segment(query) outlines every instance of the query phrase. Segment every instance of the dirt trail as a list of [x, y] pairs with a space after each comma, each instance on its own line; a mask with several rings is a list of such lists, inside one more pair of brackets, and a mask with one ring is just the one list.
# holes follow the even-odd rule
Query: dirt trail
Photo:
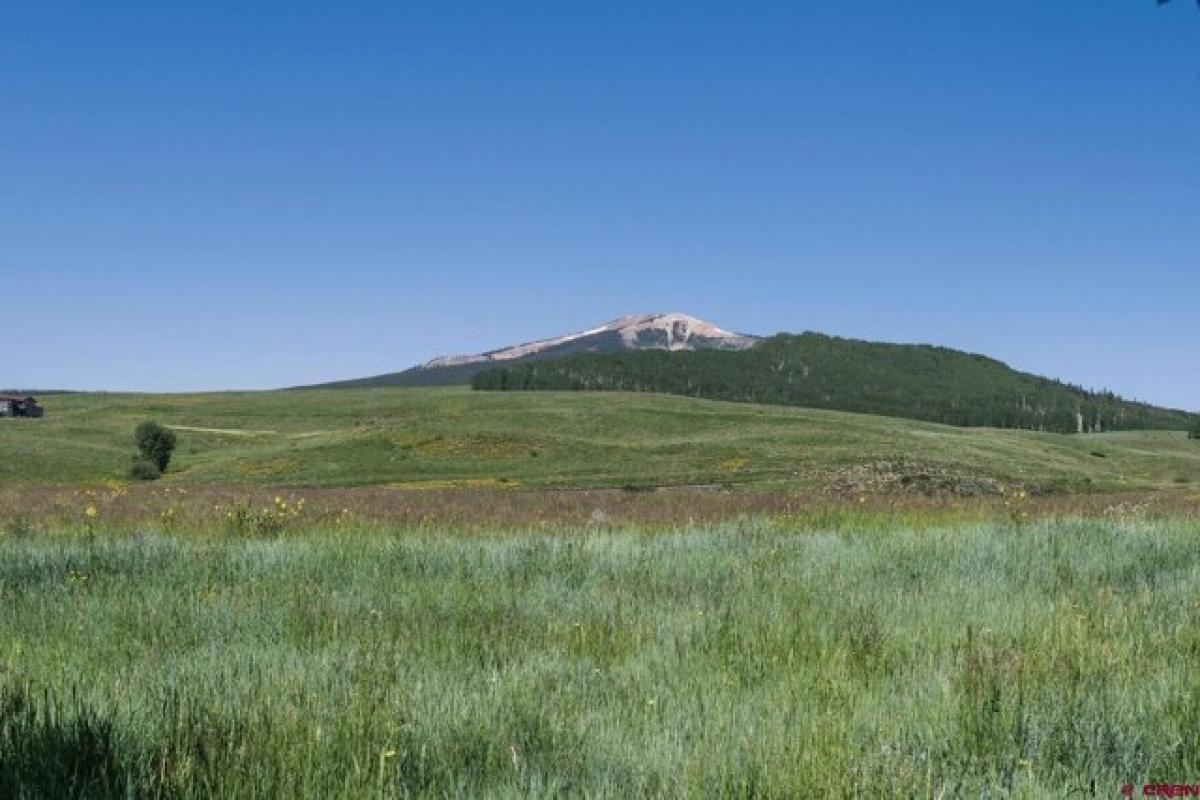
[[275, 435], [279, 432], [271, 430], [222, 429], [218, 428], [192, 426], [178, 425], [170, 425], [169, 427], [176, 430], [196, 432], [213, 433], [229, 435], [251, 436], [266, 435]]

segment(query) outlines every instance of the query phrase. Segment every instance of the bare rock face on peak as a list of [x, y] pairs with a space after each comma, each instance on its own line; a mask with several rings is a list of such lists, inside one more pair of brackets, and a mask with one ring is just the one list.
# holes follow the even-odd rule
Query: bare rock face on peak
[[417, 386], [464, 384], [479, 370], [520, 361], [550, 359], [583, 352], [606, 353], [648, 349], [678, 351], [713, 349], [744, 350], [759, 342], [759, 337], [728, 331], [710, 323], [681, 313], [662, 313], [621, 317], [600, 326], [577, 332], [502, 348], [479, 354], [442, 356], [406, 371], [323, 385], [327, 387]]
[[486, 352], [482, 354], [441, 357], [426, 363], [424, 368], [431, 368], [500, 362], [579, 352], [611, 352], [646, 349], [685, 350], [710, 349], [746, 349], [757, 341], [756, 337], [729, 332], [707, 322], [680, 313], [623, 316], [598, 327], [574, 333]]

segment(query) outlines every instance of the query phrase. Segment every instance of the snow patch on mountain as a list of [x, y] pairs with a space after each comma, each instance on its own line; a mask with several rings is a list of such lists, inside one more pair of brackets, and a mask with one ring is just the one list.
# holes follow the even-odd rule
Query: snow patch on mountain
[[489, 362], [508, 361], [532, 356], [591, 338], [599, 340], [612, 334], [618, 335], [625, 349], [633, 350], [640, 349], [692, 350], [704, 348], [725, 349], [746, 349], [758, 341], [758, 337], [728, 331], [702, 320], [680, 313], [623, 316], [598, 327], [562, 336], [535, 341], [476, 355], [461, 355], [438, 357], [424, 364], [424, 368], [447, 367]]

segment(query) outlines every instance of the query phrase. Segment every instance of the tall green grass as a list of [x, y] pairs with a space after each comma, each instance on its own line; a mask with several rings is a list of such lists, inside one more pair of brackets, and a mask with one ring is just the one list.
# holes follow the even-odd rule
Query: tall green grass
[[492, 536], [353, 531], [264, 540], [194, 536], [0, 537], [0, 797], [213, 797], [594, 796], [813, 797], [1114, 796], [1121, 784], [1200, 778], [1200, 550], [1195, 523], [1067, 521], [912, 530], [853, 524], [799, 532], [780, 522], [748, 520], [722, 527], [662, 534], [614, 531]]

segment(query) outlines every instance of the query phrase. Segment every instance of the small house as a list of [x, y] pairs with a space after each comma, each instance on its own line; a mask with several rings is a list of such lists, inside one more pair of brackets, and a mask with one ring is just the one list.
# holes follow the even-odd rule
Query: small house
[[44, 411], [42, 407], [36, 403], [35, 398], [31, 396], [11, 395], [0, 395], [0, 417], [26, 417], [39, 418], [43, 416]]

